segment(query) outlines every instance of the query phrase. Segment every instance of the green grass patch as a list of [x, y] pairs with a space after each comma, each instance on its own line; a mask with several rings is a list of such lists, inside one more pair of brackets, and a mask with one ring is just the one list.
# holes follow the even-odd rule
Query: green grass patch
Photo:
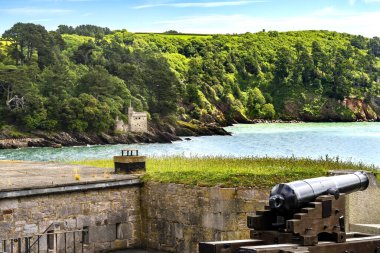
[[[168, 183], [174, 183], [190, 185], [207, 186], [234, 187], [270, 187], [282, 182], [286, 182], [315, 177], [325, 176], [329, 170], [358, 170], [375, 171], [376, 167], [346, 162], [341, 162], [337, 159], [323, 159], [319, 160], [288, 158], [236, 158], [214, 157], [194, 157], [190, 158], [178, 157], [167, 157], [163, 158], [147, 158], [147, 169], [146, 173], [143, 177], [143, 181], [152, 181]], [[114, 166], [112, 160], [89, 160], [73, 162], [76, 164], [86, 165], [104, 168], [110, 168]]]

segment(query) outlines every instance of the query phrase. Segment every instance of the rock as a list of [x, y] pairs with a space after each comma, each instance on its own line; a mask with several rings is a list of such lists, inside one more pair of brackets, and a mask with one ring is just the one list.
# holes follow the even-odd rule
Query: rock
[[48, 132], [38, 131], [32, 132], [33, 137], [16, 139], [0, 139], [0, 149], [5, 149], [27, 147], [53, 147], [58, 148], [64, 146], [82, 146], [86, 145], [119, 144], [142, 143], [169, 143], [181, 140], [178, 136], [218, 135], [230, 135], [224, 129], [215, 124], [203, 124], [198, 121], [192, 122], [194, 123], [181, 125], [180, 124], [172, 125], [168, 124], [156, 125], [152, 124], [147, 133], [136, 133], [114, 134], [101, 133], [97, 134], [93, 133], [78, 133], [56, 132]]

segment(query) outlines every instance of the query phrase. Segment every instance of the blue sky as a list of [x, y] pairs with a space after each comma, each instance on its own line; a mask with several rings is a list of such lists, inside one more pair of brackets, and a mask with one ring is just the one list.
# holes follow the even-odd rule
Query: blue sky
[[112, 29], [126, 29], [133, 32], [161, 32], [172, 29], [182, 32], [197, 33], [233, 33], [256, 32], [262, 29], [284, 31], [294, 30], [317, 29], [333, 30], [355, 34], [361, 34], [369, 37], [380, 36], [380, 0], [243, 0], [144, 0], [140, 1], [134, 0], [0, 0], [0, 34], [17, 22], [31, 22], [41, 24], [49, 30], [55, 30], [59, 24], [65, 24], [73, 26], [84, 24], [91, 24], [108, 27]]

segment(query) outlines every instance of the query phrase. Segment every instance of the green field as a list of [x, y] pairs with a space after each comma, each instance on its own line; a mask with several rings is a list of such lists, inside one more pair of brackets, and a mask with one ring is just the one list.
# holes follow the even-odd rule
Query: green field
[[[147, 161], [147, 169], [146, 173], [143, 177], [143, 181], [151, 181], [203, 186], [242, 187], [270, 187], [279, 183], [314, 177], [325, 176], [329, 170], [358, 170], [375, 171], [375, 167], [345, 162], [341, 162], [337, 159], [323, 159], [319, 160], [286, 158], [234, 158], [212, 157], [201, 158], [167, 157], [165, 158], [149, 158]], [[113, 167], [113, 160], [90, 160], [74, 162], [76, 164], [87, 165], [105, 168]]]

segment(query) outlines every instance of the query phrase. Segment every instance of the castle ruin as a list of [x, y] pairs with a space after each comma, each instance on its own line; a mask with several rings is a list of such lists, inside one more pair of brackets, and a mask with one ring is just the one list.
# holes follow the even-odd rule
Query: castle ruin
[[141, 133], [146, 132], [148, 131], [147, 116], [147, 112], [135, 112], [131, 106], [128, 109], [128, 122], [126, 125], [123, 120], [121, 120], [118, 118], [116, 118], [115, 131], [120, 132], [128, 132]]

